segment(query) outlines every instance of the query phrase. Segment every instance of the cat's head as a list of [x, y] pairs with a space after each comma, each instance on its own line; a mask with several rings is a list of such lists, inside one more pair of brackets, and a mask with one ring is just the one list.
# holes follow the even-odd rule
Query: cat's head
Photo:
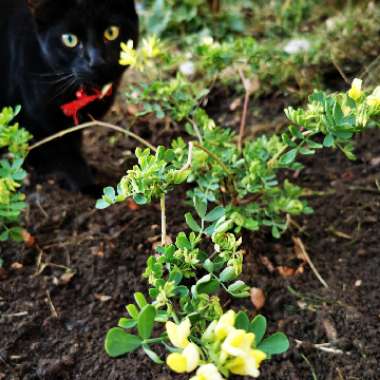
[[120, 48], [120, 43], [125, 41], [132, 40], [137, 44], [138, 34], [138, 18], [135, 8], [134, 0], [28, 0], [28, 4], [35, 21], [38, 37], [45, 59], [54, 70], [68, 75], [73, 74], [79, 83], [88, 86], [100, 87], [105, 84], [119, 79], [124, 70], [119, 64]]

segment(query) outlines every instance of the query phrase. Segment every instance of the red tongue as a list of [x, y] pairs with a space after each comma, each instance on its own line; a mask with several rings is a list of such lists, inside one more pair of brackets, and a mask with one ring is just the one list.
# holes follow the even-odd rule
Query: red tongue
[[64, 104], [60, 107], [64, 114], [68, 117], [73, 117], [75, 125], [79, 125], [79, 120], [78, 115], [79, 111], [84, 108], [91, 103], [95, 102], [94, 101], [103, 99], [106, 96], [112, 96], [112, 86], [110, 86], [105, 93], [97, 89], [93, 89], [93, 95], [88, 95], [83, 88], [79, 89], [76, 93], [77, 100], [72, 101]]

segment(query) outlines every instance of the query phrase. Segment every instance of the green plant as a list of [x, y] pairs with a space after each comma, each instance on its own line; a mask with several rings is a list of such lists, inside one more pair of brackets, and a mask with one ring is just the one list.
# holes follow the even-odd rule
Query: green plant
[[21, 235], [22, 229], [19, 227], [21, 214], [26, 206], [24, 194], [19, 191], [23, 181], [26, 176], [26, 172], [21, 168], [23, 164], [28, 151], [28, 143], [32, 136], [25, 130], [19, 127], [18, 123], [12, 122], [21, 109], [19, 107], [15, 109], [9, 108], [4, 108], [0, 114], [0, 148], [3, 152], [0, 162], [0, 241], [5, 241], [9, 239], [17, 240], [21, 240]]
[[[227, 377], [231, 373], [258, 377], [261, 361], [288, 350], [289, 343], [284, 334], [278, 333], [262, 341], [266, 328], [265, 317], [257, 316], [251, 323], [246, 313], [241, 312], [236, 315], [232, 310], [224, 314], [220, 299], [222, 292], [233, 298], [243, 298], [249, 296], [249, 287], [239, 279], [242, 271], [243, 256], [244, 252], [240, 249], [241, 240], [229, 231], [231, 223], [226, 222], [223, 207], [217, 207], [208, 211], [207, 202], [194, 198], [194, 207], [201, 222], [198, 224], [190, 212], [186, 216], [187, 224], [193, 231], [189, 233], [179, 232], [174, 243], [159, 247], [156, 254], [149, 257], [144, 275], [148, 279], [151, 302], [141, 293], [134, 294], [135, 303], [127, 306], [128, 317], [121, 318], [117, 327], [108, 332], [105, 343], [106, 352], [114, 358], [141, 348], [156, 364], [163, 364], [162, 358], [154, 351], [153, 345], [163, 345], [169, 353], [166, 362], [171, 369], [178, 373], [191, 373], [199, 367], [198, 376], [212, 364], [213, 372]], [[156, 326], [160, 336], [151, 337]], [[211, 246], [202, 250], [203, 246]]]
[[244, 11], [252, 7], [251, 2], [245, 0], [238, 3], [230, 0], [211, 0], [207, 1], [199, 0], [171, 0], [167, 1], [159, 0], [145, 0], [142, 5], [143, 18], [144, 22], [143, 27], [150, 34], [155, 34], [168, 37], [177, 37], [179, 32], [184, 38], [189, 34], [201, 32], [205, 34], [210, 34], [216, 37], [224, 37], [229, 34], [234, 33], [243, 33], [245, 26], [245, 20]]
[[[110, 330], [106, 336], [105, 349], [110, 356], [116, 357], [142, 348], [153, 361], [162, 365], [163, 360], [154, 350], [154, 345], [163, 345], [169, 353], [165, 362], [174, 372], [191, 373], [198, 370], [192, 380], [219, 379], [235, 374], [258, 377], [261, 362], [272, 355], [285, 352], [289, 346], [287, 338], [280, 332], [262, 341], [266, 327], [265, 317], [259, 316], [251, 322], [245, 312], [224, 311], [221, 302], [226, 296], [239, 299], [249, 296], [249, 286], [239, 279], [243, 270], [242, 229], [255, 231], [268, 226], [276, 239], [287, 229], [289, 217], [313, 212], [304, 198], [305, 190], [290, 182], [288, 172], [302, 169], [301, 156], [311, 156], [323, 148], [338, 148], [350, 159], [354, 159], [352, 138], [356, 134], [379, 123], [380, 109], [380, 87], [370, 94], [362, 90], [360, 80], [354, 80], [350, 91], [332, 94], [316, 90], [309, 98], [306, 107], [288, 108], [284, 111], [291, 124], [283, 133], [244, 140], [245, 121], [243, 116], [239, 133], [217, 124], [207, 113], [204, 107], [212, 82], [226, 80], [224, 73], [230, 71], [243, 82], [247, 100], [253, 91], [246, 83], [246, 74], [255, 75], [261, 80], [279, 75], [278, 84], [285, 83], [305, 62], [312, 62], [312, 52], [294, 57], [275, 45], [261, 44], [251, 38], [240, 38], [221, 43], [205, 38], [196, 44], [191, 56], [197, 70], [204, 73], [194, 84], [186, 74], [178, 74], [173, 78], [170, 72], [183, 58], [169, 58], [166, 54], [157, 51], [155, 58], [163, 63], [161, 70], [156, 70], [157, 79], [150, 77], [149, 84], [143, 82], [130, 88], [128, 100], [141, 108], [135, 118], [150, 115], [183, 128], [189, 136], [187, 140], [179, 138], [172, 141], [169, 148], [161, 147], [136, 151], [137, 163], [121, 180], [116, 189], [106, 188], [97, 206], [102, 209], [131, 197], [141, 205], [160, 199], [162, 228], [161, 246], [148, 259], [144, 275], [150, 286], [149, 293], [150, 301], [141, 293], [135, 294], [135, 303], [127, 306], [128, 315], [119, 321], [119, 326]], [[178, 233], [173, 244], [168, 242], [166, 232], [166, 196], [173, 188], [185, 182], [192, 184], [187, 193], [192, 210], [184, 215], [188, 230]], [[131, 46], [123, 45], [123, 63], [131, 65], [141, 71], [149, 57], [144, 53], [141, 60]], [[282, 70], [284, 64], [291, 68], [289, 75]], [[301, 12], [309, 2], [299, 2]]]

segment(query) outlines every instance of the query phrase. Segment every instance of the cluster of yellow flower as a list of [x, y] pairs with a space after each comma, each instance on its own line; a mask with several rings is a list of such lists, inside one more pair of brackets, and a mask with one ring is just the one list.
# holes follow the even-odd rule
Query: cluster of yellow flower
[[[166, 329], [169, 339], [174, 346], [180, 350], [180, 352], [171, 353], [167, 359], [167, 365], [174, 371], [178, 373], [192, 373], [197, 367], [198, 369], [195, 376], [189, 380], [223, 380], [221, 373], [227, 375], [230, 373], [244, 376], [259, 377], [259, 367], [262, 361], [266, 358], [266, 354], [259, 350], [253, 348], [255, 339], [255, 335], [244, 330], [235, 328], [236, 313], [231, 310], [226, 313], [217, 321], [212, 322], [204, 333], [200, 342], [202, 348], [196, 344], [189, 341], [191, 330], [191, 324], [188, 318], [178, 325], [172, 322], [167, 322]], [[214, 363], [208, 363], [206, 358], [212, 358]]]
[[0, 204], [9, 204], [11, 199], [11, 193], [15, 191], [20, 185], [11, 178], [0, 178]]
[[[360, 100], [364, 93], [362, 89], [362, 80], [357, 78], [355, 78], [352, 83], [350, 90], [348, 92], [349, 97], [356, 101]], [[377, 86], [373, 92], [372, 93], [372, 94], [367, 97], [367, 103], [369, 106], [373, 106], [375, 107], [380, 106], [380, 86]]]
[[122, 42], [121, 45], [121, 49], [119, 64], [125, 66], [129, 66], [139, 71], [143, 71], [145, 66], [150, 62], [148, 61], [159, 56], [162, 50], [162, 45], [159, 39], [155, 36], [152, 36], [142, 40], [141, 48], [137, 51], [132, 40], [130, 40], [126, 43]]

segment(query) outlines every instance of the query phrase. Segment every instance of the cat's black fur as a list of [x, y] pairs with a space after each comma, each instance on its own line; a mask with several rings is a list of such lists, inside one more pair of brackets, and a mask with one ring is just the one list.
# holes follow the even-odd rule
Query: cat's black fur
[[[82, 86], [86, 89], [100, 88], [109, 82], [113, 82], [115, 90], [125, 69], [118, 64], [120, 49], [120, 42], [132, 39], [137, 43], [138, 33], [138, 19], [133, 0], [0, 0], [0, 107], [22, 105], [22, 111], [18, 121], [34, 135], [35, 141], [73, 125], [73, 119], [65, 116], [59, 106], [75, 99], [76, 91]], [[81, 138], [79, 134], [71, 134], [31, 154], [31, 162], [43, 163], [43, 170], [64, 173], [70, 188], [77, 190], [85, 190], [93, 186], [93, 177], [80, 151], [81, 145]], [[108, 97], [90, 105], [80, 112], [80, 122], [85, 121], [88, 114], [100, 119], [112, 104], [113, 97]], [[66, 33], [74, 33], [82, 43], [72, 50], [63, 45], [61, 37]], [[113, 24], [121, 28], [120, 37], [114, 41], [104, 41], [104, 30]]]

